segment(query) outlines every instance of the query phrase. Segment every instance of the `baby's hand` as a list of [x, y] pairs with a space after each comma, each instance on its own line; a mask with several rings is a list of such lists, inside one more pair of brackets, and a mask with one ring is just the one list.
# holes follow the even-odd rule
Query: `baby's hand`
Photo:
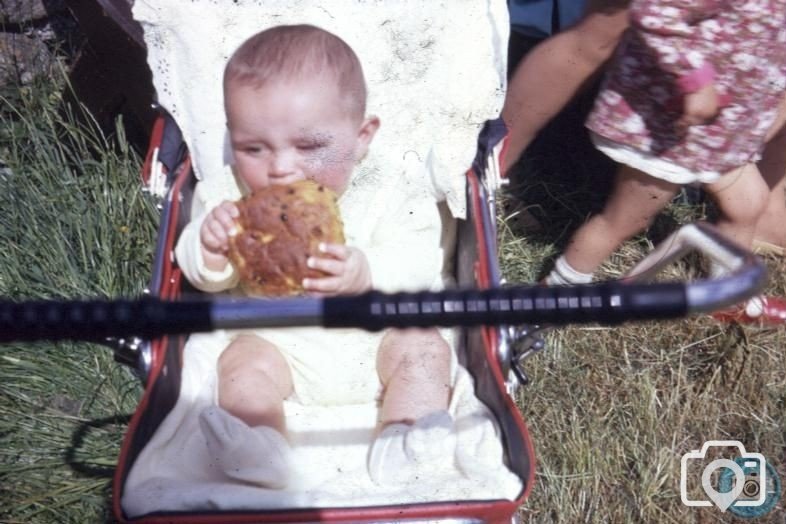
[[696, 92], [685, 94], [683, 104], [683, 116], [678, 120], [678, 125], [683, 128], [695, 125], [703, 125], [709, 123], [718, 115], [720, 108], [720, 99], [713, 82], [704, 86]]
[[307, 262], [309, 267], [325, 272], [331, 276], [316, 279], [310, 278], [304, 279], [303, 286], [306, 291], [322, 294], [358, 294], [371, 289], [371, 274], [367, 259], [363, 252], [356, 248], [340, 244], [320, 244], [320, 251], [329, 256], [325, 257], [310, 257]]
[[228, 262], [227, 253], [229, 246], [229, 238], [236, 226], [234, 220], [239, 216], [239, 212], [235, 204], [229, 201], [225, 201], [213, 209], [205, 219], [200, 230], [200, 239], [203, 257], [208, 268], [214, 270], [222, 271]]

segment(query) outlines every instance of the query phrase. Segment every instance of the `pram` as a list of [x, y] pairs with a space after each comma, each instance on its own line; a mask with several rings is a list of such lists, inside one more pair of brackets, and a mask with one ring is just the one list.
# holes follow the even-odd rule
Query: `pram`
[[[496, 322], [523, 318], [521, 313], [529, 311], [532, 321], [553, 323], [681, 316], [690, 310], [712, 308], [711, 302], [735, 301], [760, 283], [761, 274], [751, 270], [750, 259], [704, 234], [701, 229], [690, 229], [639, 267], [651, 269], [680, 252], [688, 245], [703, 243], [726, 258], [728, 265], [742, 271], [722, 284], [732, 289], [715, 289], [718, 283], [702, 285], [639, 286], [622, 284], [561, 290], [530, 289], [518, 294], [500, 288], [501, 280], [496, 258], [493, 193], [499, 185], [494, 168], [500, 153], [502, 131], [492, 124], [482, 138], [476, 165], [467, 174], [468, 220], [460, 221], [457, 229], [456, 278], [460, 287], [492, 290], [438, 295], [402, 295], [390, 298], [377, 297], [378, 313], [371, 304], [370, 313], [386, 325], [429, 323], [484, 323], [492, 312]], [[525, 425], [509, 395], [518, 381], [525, 378], [521, 364], [526, 355], [540, 346], [532, 327], [520, 329], [475, 327], [463, 331], [458, 349], [462, 361], [474, 376], [476, 395], [490, 408], [501, 430], [507, 465], [522, 481], [522, 487], [514, 497], [479, 500], [454, 500], [354, 508], [340, 507], [239, 511], [201, 509], [153, 514], [139, 520], [148, 521], [264, 521], [268, 522], [417, 520], [430, 519], [502, 522], [515, 518], [516, 508], [526, 499], [534, 479], [534, 456]], [[146, 382], [147, 388], [129, 429], [117, 469], [114, 498], [119, 519], [125, 514], [119, 504], [131, 467], [175, 403], [179, 394], [184, 337], [180, 336], [138, 344], [133, 340], [122, 340], [120, 355], [139, 369]], [[179, 296], [182, 285], [177, 268], [172, 265], [170, 254], [179, 228], [187, 218], [193, 182], [190, 161], [183, 148], [176, 124], [163, 115], [156, 126], [145, 173], [152, 173], [151, 186], [158, 184], [159, 165], [165, 165], [170, 187], [162, 211], [162, 226], [155, 258], [151, 294], [168, 300]], [[443, 308], [454, 317], [432, 320], [425, 316], [425, 303], [451, 304]]]

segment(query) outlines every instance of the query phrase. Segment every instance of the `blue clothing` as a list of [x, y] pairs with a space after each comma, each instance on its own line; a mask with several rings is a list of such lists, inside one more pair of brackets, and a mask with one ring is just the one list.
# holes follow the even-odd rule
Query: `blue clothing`
[[513, 30], [531, 37], [544, 38], [576, 22], [582, 15], [586, 6], [586, 0], [509, 0], [508, 4], [511, 24]]

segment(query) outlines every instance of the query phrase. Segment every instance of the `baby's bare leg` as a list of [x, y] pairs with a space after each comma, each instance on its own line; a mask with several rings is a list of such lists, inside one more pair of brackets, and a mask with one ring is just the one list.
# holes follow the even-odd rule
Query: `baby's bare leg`
[[384, 388], [384, 392], [380, 414], [380, 428], [396, 422], [411, 423], [429, 413], [447, 409], [450, 397], [451, 363], [451, 349], [437, 329], [422, 329], [390, 330], [381, 341], [377, 359], [377, 369]]
[[723, 175], [719, 180], [706, 186], [707, 191], [719, 207], [721, 215], [717, 222], [717, 226], [723, 234], [743, 247], [750, 248], [757, 224], [765, 210], [770, 193], [769, 188], [764, 180], [755, 164], [748, 164]]
[[293, 391], [292, 376], [287, 362], [275, 346], [264, 339], [251, 335], [239, 335], [222, 353], [218, 362], [218, 400], [219, 406], [251, 427], [258, 426], [268, 426], [286, 435], [283, 402]]
[[584, 17], [575, 25], [539, 44], [520, 63], [510, 81], [502, 113], [503, 118], [509, 128], [509, 140], [503, 173], [513, 166], [540, 129], [563, 108], [612, 54], [621, 36], [628, 24], [627, 0], [593, 0], [590, 4]]
[[646, 228], [661, 209], [665, 207], [678, 191], [678, 185], [647, 175], [627, 165], [621, 165], [616, 175], [614, 188], [602, 212], [592, 217], [575, 232], [564, 254], [566, 260], [573, 269], [582, 273], [591, 274], [625, 241]]

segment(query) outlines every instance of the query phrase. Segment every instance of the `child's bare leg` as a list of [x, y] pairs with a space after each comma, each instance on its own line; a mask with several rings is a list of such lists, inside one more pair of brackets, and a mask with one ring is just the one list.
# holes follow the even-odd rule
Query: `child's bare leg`
[[275, 346], [269, 342], [253, 335], [239, 335], [222, 353], [218, 362], [218, 400], [219, 406], [251, 427], [258, 426], [268, 426], [285, 435], [285, 426], [283, 402], [293, 391], [292, 377], [288, 364]]
[[503, 171], [507, 172], [512, 167], [540, 129], [559, 112], [612, 54], [628, 23], [627, 0], [595, 0], [590, 2], [587, 13], [576, 25], [546, 40], [532, 50], [518, 66], [510, 81], [505, 102], [502, 111], [502, 117], [509, 128], [509, 142]]
[[447, 409], [450, 396], [451, 348], [436, 329], [408, 329], [404, 330], [390, 330], [381, 341], [377, 359], [377, 369], [384, 388], [384, 393], [379, 420], [379, 428], [398, 422], [410, 423], [432, 412]]
[[752, 242], [756, 226], [766, 207], [770, 192], [768, 187], [755, 164], [748, 164], [723, 175], [719, 180], [706, 186], [707, 191], [719, 207], [721, 216], [717, 222], [717, 226], [724, 235], [741, 246], [749, 248]]
[[661, 209], [667, 205], [677, 192], [680, 186], [645, 174], [627, 165], [622, 165], [616, 175], [614, 187], [602, 212], [594, 216], [579, 228], [572, 238], [564, 254], [565, 259], [572, 268], [581, 273], [591, 274], [625, 241], [646, 228]]

